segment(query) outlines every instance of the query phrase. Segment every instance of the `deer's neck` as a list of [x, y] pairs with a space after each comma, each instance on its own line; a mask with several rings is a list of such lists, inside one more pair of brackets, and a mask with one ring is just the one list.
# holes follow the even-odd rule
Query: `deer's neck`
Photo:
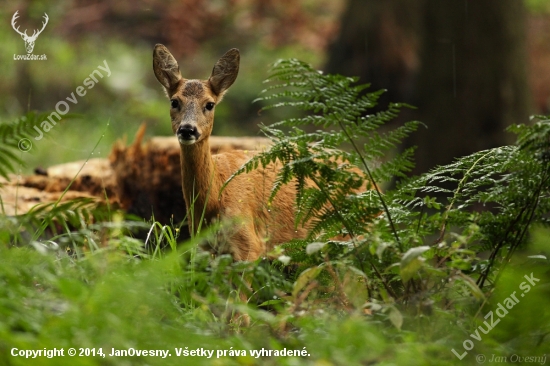
[[204, 218], [208, 223], [219, 214], [219, 202], [218, 197], [220, 189], [223, 183], [220, 178], [213, 160], [208, 139], [206, 139], [189, 146], [181, 146], [182, 187], [188, 215], [193, 214], [194, 218], [188, 216], [189, 222], [193, 221], [196, 227], [204, 212]]

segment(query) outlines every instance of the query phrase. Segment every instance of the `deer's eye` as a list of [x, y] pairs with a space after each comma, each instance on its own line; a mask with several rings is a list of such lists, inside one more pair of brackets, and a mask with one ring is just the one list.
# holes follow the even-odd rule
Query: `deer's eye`
[[178, 100], [174, 99], [172, 99], [171, 102], [171, 108], [178, 108], [179, 104]]
[[205, 109], [209, 111], [213, 110], [213, 109], [215, 105], [213, 102], [210, 102], [206, 103]]

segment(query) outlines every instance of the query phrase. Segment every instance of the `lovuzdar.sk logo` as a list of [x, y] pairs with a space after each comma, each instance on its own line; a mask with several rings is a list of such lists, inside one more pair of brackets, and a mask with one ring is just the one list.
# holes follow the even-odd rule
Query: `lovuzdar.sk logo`
[[35, 44], [37, 38], [42, 32], [48, 23], [48, 15], [44, 12], [42, 27], [40, 30], [34, 30], [32, 35], [28, 36], [26, 28], [24, 32], [19, 31], [19, 26], [16, 26], [16, 21], [19, 16], [17, 10], [13, 16], [11, 22], [12, 28], [20, 35], [24, 41], [27, 54], [25, 55], [14, 55], [14, 60], [45, 60], [47, 59], [45, 54], [41, 55], [36, 55], [32, 54]]

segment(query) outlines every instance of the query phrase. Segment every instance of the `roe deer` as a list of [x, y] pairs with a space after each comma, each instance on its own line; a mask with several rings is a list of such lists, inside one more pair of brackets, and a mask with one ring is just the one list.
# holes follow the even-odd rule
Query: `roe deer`
[[[228, 50], [215, 64], [208, 80], [186, 79], [181, 76], [178, 63], [165, 46], [156, 44], [153, 56], [153, 66], [156, 77], [165, 89], [170, 102], [170, 113], [173, 133], [177, 136], [181, 149], [181, 162], [182, 188], [188, 214], [190, 232], [196, 234], [200, 224], [209, 225], [218, 220], [231, 220], [233, 227], [223, 233], [222, 239], [210, 244], [210, 252], [217, 254], [229, 254], [237, 261], [253, 261], [266, 254], [277, 245], [298, 237], [305, 237], [306, 231], [302, 226], [295, 230], [294, 223], [294, 213], [296, 192], [294, 186], [286, 185], [279, 191], [270, 207], [266, 205], [278, 168], [273, 165], [236, 176], [225, 188], [220, 195], [221, 188], [228, 178], [244, 164], [255, 153], [248, 151], [233, 151], [215, 155], [210, 152], [209, 140], [213, 127], [215, 107], [222, 99], [227, 90], [237, 78], [240, 57], [238, 49]], [[204, 223], [196, 222], [203, 216]]]

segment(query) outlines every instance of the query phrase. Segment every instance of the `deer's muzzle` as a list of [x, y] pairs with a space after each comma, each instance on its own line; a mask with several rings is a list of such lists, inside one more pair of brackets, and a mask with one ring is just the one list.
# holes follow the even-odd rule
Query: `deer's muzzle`
[[199, 139], [200, 135], [196, 127], [190, 124], [183, 124], [178, 127], [176, 134], [180, 143], [186, 145], [190, 145], [194, 143]]

